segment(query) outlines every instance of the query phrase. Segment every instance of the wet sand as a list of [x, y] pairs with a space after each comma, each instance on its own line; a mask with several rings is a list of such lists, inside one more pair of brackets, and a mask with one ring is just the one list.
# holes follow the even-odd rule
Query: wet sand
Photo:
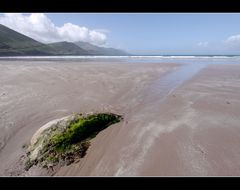
[[125, 123], [120, 127], [116, 128], [112, 128], [100, 134], [93, 142], [86, 157], [79, 163], [61, 169], [56, 175], [67, 175], [128, 176], [217, 176], [240, 175], [240, 129], [239, 125], [240, 101], [239, 97], [240, 91], [240, 65], [209, 65], [183, 84], [170, 93], [163, 101], [159, 102], [154, 95], [145, 99], [135, 107], [134, 111], [128, 113]]
[[[23, 61], [1, 61], [0, 64], [0, 158], [0, 175], [18, 175], [18, 161], [20, 157], [24, 152], [22, 146], [28, 143], [36, 130], [48, 122], [54, 119], [60, 118], [75, 112], [109, 111], [126, 116], [141, 100], [139, 96], [145, 87], [161, 76], [175, 69], [180, 65], [174, 64], [145, 64], [141, 63], [137, 64], [133, 63], [84, 63], [35, 61], [37, 62]], [[118, 130], [122, 130], [122, 123], [111, 127], [102, 133], [98, 139], [101, 139], [103, 135], [113, 132], [117, 133]], [[35, 169], [23, 175], [46, 175], [45, 173], [37, 169]], [[107, 137], [111, 142], [111, 137]]]
[[[24, 62], [20, 63], [14, 62], [0, 63], [0, 127], [1, 131], [0, 175], [9, 175], [14, 174], [17, 159], [23, 153], [22, 145], [28, 142], [35, 131], [50, 120], [62, 117], [73, 112], [104, 111], [111, 111], [124, 116], [124, 121], [114, 125], [101, 132], [93, 139], [85, 157], [78, 163], [63, 167], [55, 174], [62, 176], [196, 176], [210, 176], [240, 175], [240, 153], [239, 149], [240, 143], [240, 98], [240, 65], [218, 65], [214, 64], [199, 68], [186, 78], [184, 73], [192, 67], [188, 67], [179, 72], [185, 65], [173, 64], [125, 64], [119, 63], [97, 64], [55, 63], [41, 62], [37, 63]], [[38, 170], [32, 170], [28, 175], [47, 175]]]

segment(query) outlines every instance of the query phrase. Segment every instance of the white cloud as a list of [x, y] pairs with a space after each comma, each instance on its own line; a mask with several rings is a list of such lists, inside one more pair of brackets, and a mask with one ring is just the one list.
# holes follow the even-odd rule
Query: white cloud
[[236, 35], [234, 35], [227, 38], [227, 40], [225, 40], [225, 43], [232, 46], [240, 46], [240, 34]]
[[65, 41], [73, 42], [80, 41], [89, 42], [98, 45], [105, 45], [107, 38], [103, 28], [101, 32], [98, 28], [98, 30], [91, 30], [86, 27], [77, 25], [70, 23], [65, 23], [62, 27], [57, 27], [45, 14], [39, 13], [28, 14], [13, 13], [3, 14], [3, 16], [0, 16], [0, 23], [10, 28], [26, 35], [41, 42], [48, 43], [52, 42]]
[[201, 47], [207, 47], [209, 43], [207, 42], [199, 42], [197, 45]]

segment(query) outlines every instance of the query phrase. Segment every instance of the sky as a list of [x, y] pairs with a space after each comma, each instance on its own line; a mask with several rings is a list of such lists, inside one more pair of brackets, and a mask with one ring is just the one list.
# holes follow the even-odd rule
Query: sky
[[99, 46], [119, 48], [133, 54], [146, 55], [199, 55], [240, 54], [240, 14], [228, 14], [224, 13], [212, 14], [201, 14], [153, 13], [137, 13], [126, 13], [122, 14], [112, 13], [99, 14], [81, 13], [48, 13], [18, 14], [8, 13], [9, 14], [0, 13], [0, 23], [42, 42], [47, 43], [62, 41], [70, 41], [68, 42], [82, 41], [89, 42]]

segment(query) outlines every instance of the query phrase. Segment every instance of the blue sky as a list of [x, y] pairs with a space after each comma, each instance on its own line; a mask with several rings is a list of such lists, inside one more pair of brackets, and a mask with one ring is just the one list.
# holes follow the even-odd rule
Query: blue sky
[[[55, 25], [55, 27], [61, 27], [67, 23], [87, 28], [90, 35], [91, 31], [95, 31], [96, 35], [91, 34], [91, 39], [86, 37], [76, 38], [81, 39], [98, 44], [123, 49], [131, 53], [138, 54], [240, 54], [240, 14], [152, 14], [110, 14], [78, 14], [80, 13], [63, 14], [57, 13], [59, 14], [45, 14], [43, 15]], [[66, 27], [59, 30], [61, 35], [66, 35]], [[68, 36], [64, 39], [75, 39]], [[1, 22], [1, 17], [5, 16], [1, 14], [0, 17], [0, 24]], [[5, 24], [10, 21], [5, 20]], [[71, 26], [69, 30], [69, 31], [73, 30]], [[45, 22], [43, 18], [41, 22]]]

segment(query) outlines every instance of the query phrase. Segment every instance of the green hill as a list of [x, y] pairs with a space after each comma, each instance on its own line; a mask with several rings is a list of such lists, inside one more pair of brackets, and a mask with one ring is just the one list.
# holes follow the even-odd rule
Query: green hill
[[31, 46], [32, 47], [36, 47], [44, 45], [44, 44], [41, 43], [26, 36], [15, 31], [0, 24], [0, 43], [1, 43], [0, 47], [6, 47], [10, 48], [17, 49], [27, 48]]
[[88, 51], [81, 48], [75, 44], [73, 43], [67, 42], [63, 41], [65, 42], [59, 42], [48, 44], [49, 47], [53, 48], [56, 52], [57, 53], [60, 55], [89, 55], [89, 52]]
[[45, 44], [39, 42], [35, 40], [17, 32], [0, 24], [0, 55], [4, 56], [5, 55], [51, 55], [55, 53], [55, 50]]
[[125, 55], [129, 55], [129, 54], [121, 50], [116, 49], [112, 48], [108, 48], [96, 46], [86, 42], [82, 42], [78, 41], [80, 42], [75, 42], [76, 46], [77, 45], [81, 48], [86, 50], [93, 55], [110, 55], [108, 56], [114, 55], [118, 56]]
[[72, 43], [70, 42], [59, 42], [47, 44], [42, 43], [35, 40], [27, 36], [13, 30], [5, 26], [0, 24], [0, 56], [40, 56], [49, 55], [47, 56], [56, 55], [128, 55], [124, 52], [113, 48], [106, 48], [95, 46], [89, 43], [83, 42]]

